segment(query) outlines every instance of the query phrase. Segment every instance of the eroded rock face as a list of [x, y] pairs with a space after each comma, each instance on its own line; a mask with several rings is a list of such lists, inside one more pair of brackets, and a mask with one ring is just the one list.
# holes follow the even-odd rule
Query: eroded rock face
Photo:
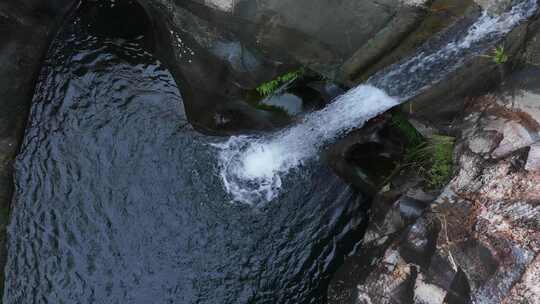
[[[252, 33], [256, 43], [267, 51], [279, 53], [292, 57], [301, 63], [330, 74], [338, 71], [342, 63], [346, 60], [357, 50], [378, 33], [389, 28], [404, 35], [414, 22], [417, 15], [425, 1], [416, 0], [412, 1], [393, 0], [377, 1], [357, 1], [301, 0], [297, 1], [279, 0], [264, 0], [260, 1], [246, 0], [231, 1], [205, 0], [204, 3], [211, 6], [227, 8], [223, 10], [232, 12], [235, 17], [248, 22], [252, 27]], [[388, 40], [386, 43], [395, 43]]]
[[290, 120], [246, 104], [246, 91], [252, 90], [262, 83], [303, 66], [334, 79], [345, 80], [347, 74], [353, 73], [383, 56], [385, 51], [395, 46], [418, 22], [426, 12], [423, 1], [386, 0], [382, 1], [355, 1], [303, 0], [299, 1], [277, 0], [256, 1], [252, 0], [203, 0], [183, 1], [161, 0], [139, 0], [153, 20], [155, 28], [158, 56], [165, 59], [181, 88], [190, 122], [200, 129], [218, 133], [239, 130], [264, 130], [285, 125]]
[[[198, 21], [198, 25], [211, 24], [203, 28], [210, 38], [205, 40], [231, 40], [231, 34], [240, 39], [245, 47], [256, 49], [270, 58], [282, 62], [295, 62], [322, 73], [331, 78], [348, 79], [351, 74], [379, 59], [384, 53], [397, 45], [419, 22], [426, 12], [424, 0], [413, 0], [356, 1], [304, 0], [295, 1], [283, 0], [195, 0], [182, 2], [167, 0], [140, 0], [148, 7], [152, 7], [161, 12], [165, 20], [171, 21], [171, 26], [181, 30], [183, 26], [192, 24], [185, 18], [181, 20], [175, 16], [185, 10], [204, 21]], [[216, 27], [220, 31], [230, 32], [227, 39], [222, 35], [216, 35]]]
[[481, 7], [487, 11], [492, 14], [499, 14], [503, 12], [510, 7], [511, 7], [512, 1], [510, 0], [475, 0], [476, 4], [477, 2]]
[[[498, 92], [480, 97], [470, 101], [475, 110], [465, 118], [464, 137], [468, 138], [468, 144], [471, 151], [486, 158], [499, 159], [507, 156], [519, 149], [527, 148], [540, 140], [540, 87], [537, 80], [540, 74], [540, 68], [531, 67], [512, 75]], [[531, 157], [535, 157], [536, 144], [532, 149]], [[532, 166], [534, 160], [530, 160]]]
[[[323, 75], [327, 78], [347, 86], [353, 86], [361, 82], [374, 73], [414, 53], [418, 47], [436, 33], [466, 16], [464, 25], [478, 16], [479, 9], [472, 1], [440, 0], [433, 1], [413, 0], [356, 1], [302, 0], [298, 1], [278, 0], [198, 0], [184, 1], [162, 0], [139, 0], [153, 20], [156, 31], [156, 42], [159, 58], [167, 58], [167, 63], [181, 87], [190, 122], [201, 130], [229, 134], [238, 130], [258, 131], [286, 125], [290, 121], [272, 113], [246, 105], [246, 92], [287, 72], [303, 67]], [[491, 68], [487, 74], [493, 74]]]

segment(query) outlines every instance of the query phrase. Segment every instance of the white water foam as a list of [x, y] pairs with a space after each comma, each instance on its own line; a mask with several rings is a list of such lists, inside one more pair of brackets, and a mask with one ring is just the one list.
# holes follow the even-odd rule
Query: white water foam
[[341, 96], [325, 108], [305, 116], [303, 120], [295, 126], [281, 131], [269, 137], [235, 136], [225, 143], [217, 146], [221, 148], [220, 156], [221, 174], [226, 190], [233, 195], [234, 200], [250, 204], [270, 201], [278, 195], [282, 182], [282, 175], [290, 170], [299, 166], [305, 161], [315, 156], [321, 147], [338, 136], [362, 125], [368, 120], [398, 104], [397, 100], [387, 95], [384, 91], [368, 85], [360, 85]]
[[[493, 39], [495, 35], [503, 36], [523, 20], [531, 16], [536, 10], [537, 5], [536, 0], [525, 0], [514, 6], [510, 11], [498, 16], [491, 16], [485, 13], [472, 25], [464, 36], [457, 41], [451, 42], [439, 50], [428, 54], [422, 53], [394, 67], [382, 75], [376, 75], [368, 81], [369, 85], [361, 85], [349, 91], [335, 100], [324, 109], [306, 115], [301, 122], [292, 127], [264, 137], [250, 136], [233, 136], [226, 142], [215, 146], [220, 148], [219, 158], [221, 175], [225, 188], [235, 201], [250, 204], [257, 204], [271, 201], [277, 197], [282, 186], [282, 178], [290, 171], [299, 167], [308, 160], [317, 156], [320, 149], [334, 139], [355, 128], [359, 128], [367, 121], [417, 94], [428, 85], [441, 80], [444, 75], [437, 74], [429, 79], [419, 78], [418, 74], [425, 70], [434, 72], [430, 65], [440, 65], [441, 61], [447, 65], [453, 65], [449, 68], [443, 67], [440, 72], [444, 74], [456, 68], [462, 63], [461, 52], [480, 43], [485, 39]], [[397, 96], [392, 98], [384, 91], [370, 84], [374, 84], [391, 92]]]

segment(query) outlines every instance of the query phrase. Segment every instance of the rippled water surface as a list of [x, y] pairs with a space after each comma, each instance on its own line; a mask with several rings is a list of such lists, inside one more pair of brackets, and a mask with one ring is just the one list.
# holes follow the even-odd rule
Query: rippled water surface
[[[228, 139], [201, 135], [189, 124], [178, 87], [169, 71], [148, 51], [154, 48], [144, 11], [131, 0], [113, 1], [110, 8], [103, 7], [103, 1], [84, 2], [64, 26], [51, 47], [37, 86], [24, 144], [16, 165], [16, 188], [9, 234], [4, 304], [69, 303], [291, 303], [324, 303], [326, 286], [332, 270], [362, 235], [366, 203], [315, 158], [325, 145], [371, 117], [424, 90], [488, 46], [536, 11], [536, 0], [519, 0], [513, 9], [499, 17], [483, 15], [464, 32], [430, 53], [425, 51], [375, 75], [368, 82], [371, 86], [359, 86], [323, 110], [305, 116], [301, 123], [270, 136], [241, 136]], [[257, 189], [265, 180], [272, 190], [265, 204], [253, 205], [232, 202], [235, 192]]]
[[212, 144], [225, 140], [201, 135], [190, 126], [184, 113], [181, 95], [169, 71], [141, 46], [144, 38], [108, 37], [95, 34], [82, 17], [86, 12], [81, 8], [55, 39], [37, 86], [25, 142], [16, 164], [16, 193], [10, 227], [5, 304], [46, 303], [322, 303], [329, 272], [360, 234], [364, 211], [361, 199], [322, 165], [307, 163], [297, 172], [284, 178], [283, 193], [270, 205], [255, 207], [233, 203], [223, 189], [217, 166], [217, 150]]

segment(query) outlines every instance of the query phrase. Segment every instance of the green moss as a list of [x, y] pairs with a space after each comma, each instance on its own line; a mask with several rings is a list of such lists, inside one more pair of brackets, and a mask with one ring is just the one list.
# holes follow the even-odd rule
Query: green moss
[[439, 188], [444, 186], [449, 180], [452, 174], [452, 158], [455, 138], [441, 135], [435, 135], [430, 138], [428, 147], [431, 151], [431, 167], [427, 173], [429, 185], [434, 188]]
[[260, 86], [256, 88], [256, 91], [262, 96], [267, 96], [274, 92], [279, 88], [280, 84], [281, 83], [277, 80], [271, 80], [260, 85]]

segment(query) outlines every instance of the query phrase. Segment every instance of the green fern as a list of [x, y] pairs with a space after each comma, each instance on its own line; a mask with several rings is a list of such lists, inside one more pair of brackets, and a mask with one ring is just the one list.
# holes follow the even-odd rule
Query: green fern
[[274, 92], [278, 89], [280, 85], [280, 81], [276, 80], [273, 80], [262, 84], [256, 89], [258, 93], [262, 96], [267, 96]]
[[279, 76], [272, 80], [264, 83], [255, 89], [261, 96], [267, 96], [272, 94], [278, 90], [281, 87], [286, 84], [294, 82], [304, 74], [304, 69], [297, 69], [299, 70], [289, 72], [283, 75]]

